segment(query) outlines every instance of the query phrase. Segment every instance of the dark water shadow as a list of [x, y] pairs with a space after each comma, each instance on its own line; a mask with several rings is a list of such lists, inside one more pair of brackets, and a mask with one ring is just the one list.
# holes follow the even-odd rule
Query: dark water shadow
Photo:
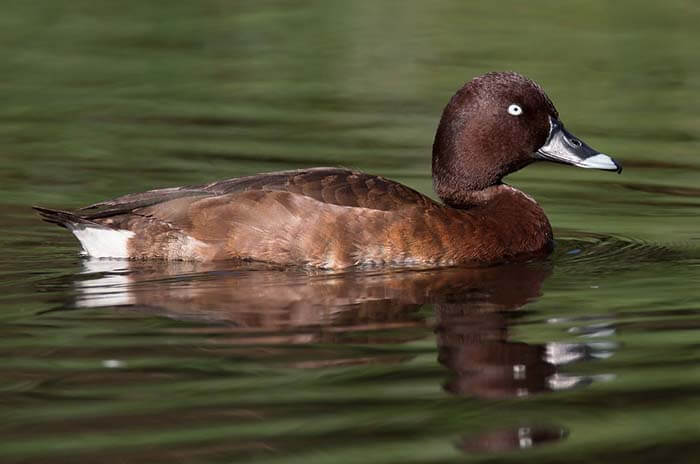
[[[511, 326], [529, 311], [523, 307], [540, 296], [542, 285], [551, 273], [551, 263], [523, 264], [474, 269], [464, 268], [389, 272], [369, 269], [341, 273], [297, 269], [287, 270], [261, 265], [233, 268], [226, 264], [173, 263], [91, 260], [84, 262], [84, 271], [75, 278], [76, 299], [71, 304], [52, 311], [63, 311], [96, 308], [114, 313], [156, 316], [186, 322], [178, 331], [216, 337], [215, 343], [244, 350], [254, 347], [267, 346], [397, 344], [425, 338], [426, 331], [435, 333], [439, 363], [447, 369], [447, 374], [436, 380], [448, 394], [486, 399], [508, 399], [584, 387], [596, 380], [592, 377], [567, 374], [561, 371], [561, 365], [609, 356], [614, 347], [602, 347], [592, 343], [525, 343], [511, 339]], [[520, 424], [512, 428], [501, 428], [461, 439], [457, 446], [464, 451], [483, 452], [525, 448], [562, 439], [569, 435], [565, 428], [551, 424]], [[369, 350], [361, 356], [336, 359], [320, 348], [313, 356], [283, 361], [288, 367], [317, 368], [353, 364], [402, 363], [414, 358], [411, 353], [396, 355]]]
[[568, 429], [560, 426], [548, 425], [543, 425], [527, 426], [523, 426], [499, 429], [492, 430], [475, 436], [465, 437], [456, 445], [462, 450], [469, 453], [492, 453], [516, 450], [522, 450], [563, 440], [567, 438], [569, 433]]
[[[532, 344], [511, 340], [509, 327], [527, 312], [523, 307], [540, 296], [542, 284], [551, 273], [551, 263], [515, 264], [484, 268], [456, 268], [406, 271], [362, 270], [335, 272], [296, 269], [285, 270], [265, 265], [231, 268], [224, 264], [141, 262], [86, 260], [84, 271], [75, 282], [77, 296], [72, 308], [108, 308], [112, 311], [145, 314], [198, 324], [185, 330], [226, 336], [226, 345], [348, 344], [394, 344], [422, 338], [428, 328], [436, 333], [438, 361], [449, 370], [449, 377], [442, 387], [453, 395], [493, 398], [519, 397], [585, 386], [593, 382], [592, 378], [563, 374], [557, 366], [607, 357], [615, 347], [597, 344], [552, 342], [545, 344]], [[323, 367], [336, 361], [304, 361], [302, 367]], [[350, 363], [382, 361], [368, 356]]]

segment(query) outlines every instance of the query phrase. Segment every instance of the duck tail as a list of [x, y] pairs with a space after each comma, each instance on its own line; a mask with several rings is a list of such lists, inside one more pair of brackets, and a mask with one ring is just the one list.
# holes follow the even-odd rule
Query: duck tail
[[51, 209], [38, 206], [32, 206], [33, 209], [38, 212], [42, 219], [47, 222], [55, 224], [70, 230], [82, 227], [92, 227], [105, 228], [105, 226], [79, 216], [73, 213], [67, 211]]

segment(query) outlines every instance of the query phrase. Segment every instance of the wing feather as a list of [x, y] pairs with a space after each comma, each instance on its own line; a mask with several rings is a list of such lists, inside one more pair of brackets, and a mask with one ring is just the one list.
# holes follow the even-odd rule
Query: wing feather
[[284, 191], [309, 197], [321, 202], [340, 206], [357, 207], [387, 211], [413, 206], [431, 207], [437, 205], [433, 200], [410, 188], [382, 177], [342, 168], [315, 168], [311, 169], [274, 172], [230, 179], [199, 185], [157, 189], [139, 193], [128, 194], [114, 199], [93, 204], [77, 210], [75, 214], [89, 221], [138, 212], [144, 209], [153, 210], [153, 206], [179, 199], [196, 199], [257, 190], [268, 191]]

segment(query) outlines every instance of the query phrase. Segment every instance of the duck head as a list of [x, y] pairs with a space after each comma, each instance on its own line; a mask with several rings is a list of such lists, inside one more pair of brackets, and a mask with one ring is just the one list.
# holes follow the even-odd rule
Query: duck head
[[503, 177], [526, 166], [534, 161], [543, 160], [589, 168], [621, 172], [621, 166], [610, 157], [592, 148], [565, 129], [553, 104], [539, 85], [519, 74], [511, 72], [493, 72], [475, 78], [458, 90], [444, 109], [434, 142], [432, 166], [435, 192], [448, 204], [456, 206], [467, 203], [470, 192], [481, 190], [500, 183]]

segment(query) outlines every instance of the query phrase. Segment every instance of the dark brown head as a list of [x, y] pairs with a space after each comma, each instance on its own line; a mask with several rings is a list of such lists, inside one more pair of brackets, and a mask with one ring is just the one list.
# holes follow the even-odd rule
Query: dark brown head
[[503, 177], [537, 160], [547, 160], [590, 168], [619, 171], [620, 167], [611, 158], [592, 149], [576, 137], [566, 131], [559, 119], [557, 110], [539, 85], [515, 72], [493, 72], [475, 78], [463, 86], [451, 99], [445, 108], [434, 141], [432, 166], [435, 192], [448, 204], [456, 206], [466, 203], [470, 192], [480, 190], [500, 183]]

